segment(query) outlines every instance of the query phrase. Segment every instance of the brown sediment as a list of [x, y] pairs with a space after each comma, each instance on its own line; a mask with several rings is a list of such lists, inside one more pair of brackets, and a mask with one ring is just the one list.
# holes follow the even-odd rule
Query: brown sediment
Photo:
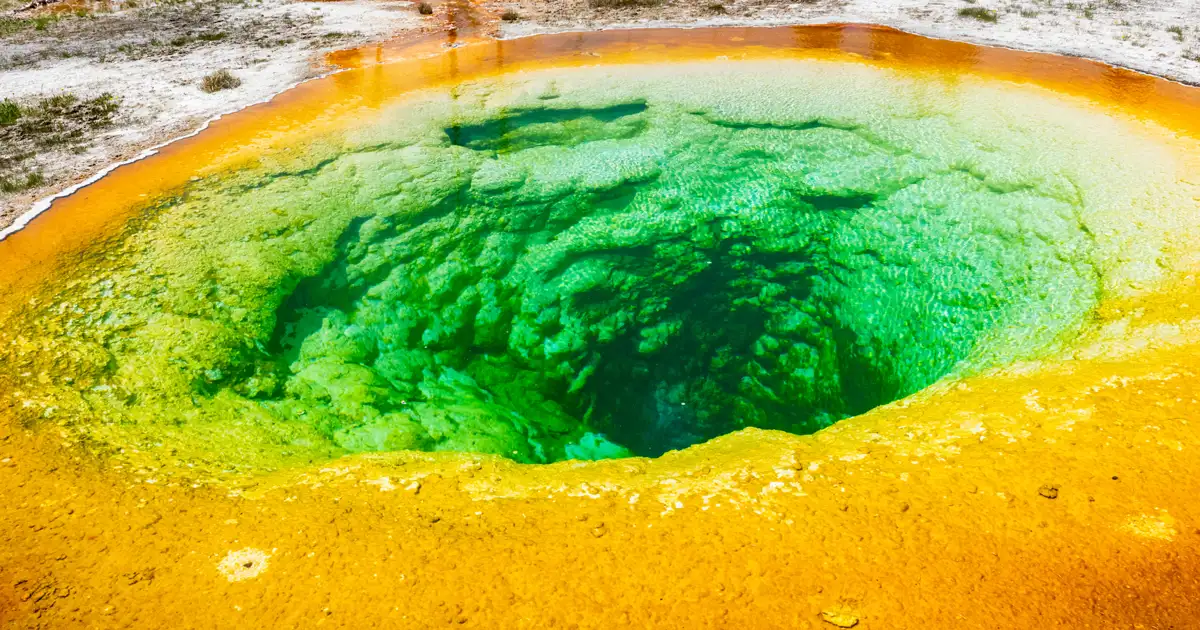
[[[854, 624], [863, 628], [1188, 628], [1200, 612], [1200, 428], [1200, 336], [1191, 323], [1200, 295], [1194, 276], [1184, 276], [1156, 292], [1102, 306], [1104, 320], [1127, 318], [1128, 332], [1106, 352], [1063, 359], [1036, 372], [988, 375], [929, 390], [806, 437], [748, 430], [660, 458], [526, 467], [488, 456], [408, 453], [349, 457], [309, 470], [290, 470], [235, 488], [183, 488], [167, 479], [139, 482], [79, 450], [61, 445], [53, 430], [26, 431], [0, 416], [0, 620], [18, 627], [373, 627], [815, 628]], [[509, 41], [475, 41], [444, 52], [436, 40], [406, 47], [379, 46], [330, 56], [347, 70], [225, 119], [145, 161], [125, 166], [55, 206], [0, 246], [4, 307], [29, 299], [28, 288], [55, 275], [55, 260], [115, 233], [142, 203], [206, 174], [250, 164], [265, 150], [360, 121], [408, 90], [523, 69], [717, 58], [798, 57], [847, 60], [916, 72], [981, 75], [1040, 86], [1200, 138], [1200, 91], [1092, 62], [926, 39], [872, 26], [825, 26], [770, 29], [661, 30], [566, 34]], [[221, 568], [231, 555], [253, 563], [233, 582]]]

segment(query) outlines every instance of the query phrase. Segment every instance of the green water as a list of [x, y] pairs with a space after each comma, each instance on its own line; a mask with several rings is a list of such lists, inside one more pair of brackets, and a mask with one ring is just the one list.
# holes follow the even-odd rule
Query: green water
[[[1037, 95], [893, 76], [853, 65], [733, 63], [656, 68], [562, 71], [431, 91], [365, 120], [351, 132], [263, 158], [259, 166], [199, 182], [150, 207], [116, 241], [98, 245], [50, 297], [27, 310], [20, 344], [8, 343], [13, 403], [31, 424], [56, 421], [104, 450], [159, 449], [171, 457], [239, 470], [360, 451], [415, 450], [497, 453], [524, 463], [659, 454], [749, 426], [809, 433], [950, 378], [1053, 353], [1078, 333], [1118, 272], [1117, 247], [1095, 233], [1149, 179], [1137, 167], [1096, 157], [1097, 145], [1150, 156], [1154, 150], [1123, 139], [1121, 127]], [[1125, 245], [1120, 264], [1137, 266], [1157, 251]]]

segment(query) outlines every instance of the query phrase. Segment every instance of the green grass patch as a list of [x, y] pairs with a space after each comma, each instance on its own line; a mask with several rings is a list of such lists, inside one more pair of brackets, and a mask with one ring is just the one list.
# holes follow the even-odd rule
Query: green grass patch
[[14, 102], [8, 99], [0, 101], [0, 126], [5, 126], [13, 124], [21, 117], [22, 113], [20, 107]]
[[991, 23], [998, 22], [998, 16], [996, 12], [982, 7], [967, 7], [961, 9], [957, 12], [960, 17], [965, 17]]
[[[1084, 4], [1070, 2], [1065, 5], [1068, 10], [1079, 11], [1086, 19], [1093, 19], [1095, 16], [1095, 12], [1098, 7], [1098, 3], [1092, 2]], [[1118, 10], [1124, 7], [1118, 3], [1107, 2], [1106, 6], [1111, 9]]]
[[66, 93], [27, 102], [18, 102], [11, 99], [0, 100], [0, 193], [14, 193], [40, 186], [45, 183], [44, 175], [30, 161], [46, 151], [63, 151], [80, 152], [85, 150], [98, 130], [111, 126], [119, 105], [118, 99], [107, 93], [93, 98], [83, 99], [73, 94]]
[[19, 107], [20, 116], [12, 127], [19, 136], [14, 140], [31, 140], [38, 148], [47, 148], [74, 143], [85, 136], [86, 132], [108, 126], [119, 106], [118, 100], [112, 95], [107, 93], [91, 99], [81, 100], [75, 94], [66, 93], [42, 99], [31, 105]]
[[0, 175], [0, 192], [7, 193], [14, 193], [19, 192], [42, 185], [45, 181], [44, 176], [39, 172], [29, 172], [14, 176], [8, 175]]
[[0, 16], [0, 37], [17, 33], [24, 30], [31, 25], [29, 21], [13, 17]]
[[51, 26], [57, 23], [61, 18], [56, 14], [50, 14], [52, 15], [37, 16], [31, 20], [35, 30], [40, 31], [46, 31]]

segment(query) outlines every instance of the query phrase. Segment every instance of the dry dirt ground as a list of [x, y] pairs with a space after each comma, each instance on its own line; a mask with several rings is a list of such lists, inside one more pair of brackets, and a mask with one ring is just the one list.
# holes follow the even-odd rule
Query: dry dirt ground
[[[417, 10], [408, 2], [299, 3], [276, 0], [245, 1], [211, 0], [138, 6], [132, 1], [114, 11], [80, 9], [15, 13], [0, 23], [0, 100], [20, 108], [23, 116], [0, 127], [0, 187], [9, 189], [0, 193], [0, 224], [9, 224], [13, 215], [25, 211], [34, 200], [90, 176], [112, 162], [128, 159], [148, 147], [194, 130], [210, 118], [269, 98], [298, 82], [331, 70], [321, 62], [324, 51], [359, 45], [420, 27]], [[203, 77], [224, 69], [229, 71], [241, 84], [211, 93], [204, 91]], [[76, 101], [65, 106], [51, 100], [69, 94]], [[98, 105], [92, 101], [107, 95], [108, 99]]]
[[[526, 0], [473, 3], [463, 0], [432, 0], [429, 15], [421, 15], [417, 4], [400, 0], [352, 0], [320, 3], [283, 0], [226, 0], [53, 4], [24, 10], [26, 0], [0, 0], [0, 228], [9, 225], [38, 200], [86, 180], [112, 163], [136, 157], [150, 147], [193, 131], [211, 118], [269, 98], [296, 83], [333, 70], [322, 53], [376, 41], [455, 29], [472, 35], [507, 37], [558, 31], [635, 27], [860, 22], [878, 23], [932, 36], [1089, 57], [1187, 82], [1200, 83], [1200, 0], [1183, 0], [761, 0]], [[228, 69], [240, 85], [209, 93], [203, 89], [204, 76]]]

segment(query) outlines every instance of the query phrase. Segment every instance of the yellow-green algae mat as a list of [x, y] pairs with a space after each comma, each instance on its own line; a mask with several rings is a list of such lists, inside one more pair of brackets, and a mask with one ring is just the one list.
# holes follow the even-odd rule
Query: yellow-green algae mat
[[925, 74], [823, 60], [721, 61], [531, 71], [421, 90], [346, 129], [262, 156], [254, 166], [200, 179], [146, 206], [117, 237], [97, 243], [4, 322], [0, 401], [30, 427], [53, 423], [98, 453], [133, 462], [142, 475], [189, 475], [200, 481], [331, 459], [350, 452], [411, 450], [495, 453], [524, 463], [657, 454], [749, 426], [809, 433], [937, 383], [1080, 352], [1076, 339], [1104, 337], [1093, 325], [1098, 304], [1143, 294], [1197, 261], [1181, 244], [1195, 242], [1199, 187], [1179, 149], [1157, 140], [1171, 133], [1038, 88], [963, 75]]

